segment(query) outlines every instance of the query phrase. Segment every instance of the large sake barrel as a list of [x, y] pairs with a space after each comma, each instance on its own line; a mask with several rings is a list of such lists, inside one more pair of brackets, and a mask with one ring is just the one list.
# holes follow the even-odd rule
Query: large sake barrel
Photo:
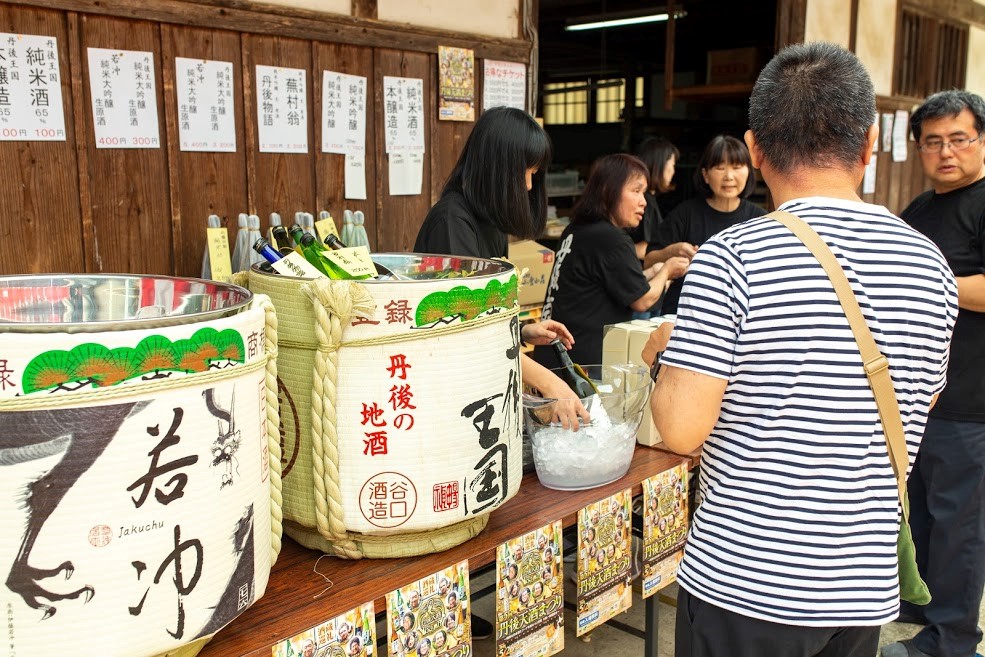
[[262, 596], [280, 544], [279, 477], [275, 363], [276, 319], [270, 301], [240, 287], [193, 279], [118, 275], [62, 275], [0, 277], [0, 519], [0, 603], [8, 620], [4, 652], [14, 657], [48, 654], [135, 657], [196, 654], [209, 638]]
[[272, 298], [280, 321], [278, 357], [285, 533], [304, 545], [346, 558], [406, 556], [441, 551], [475, 536], [485, 525], [489, 513], [517, 492], [522, 474], [517, 272], [505, 261], [410, 254], [374, 254], [373, 259], [394, 271], [400, 280], [335, 281], [326, 279], [308, 280], [262, 273], [256, 267], [249, 272], [248, 288]]

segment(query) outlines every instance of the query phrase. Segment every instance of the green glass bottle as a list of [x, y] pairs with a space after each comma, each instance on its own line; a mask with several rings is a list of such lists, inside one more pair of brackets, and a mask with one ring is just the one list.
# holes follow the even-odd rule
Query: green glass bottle
[[561, 366], [556, 372], [561, 379], [572, 389], [579, 398], [586, 399], [598, 394], [598, 389], [582, 368], [573, 362], [561, 341], [556, 339], [550, 343], [557, 356]]

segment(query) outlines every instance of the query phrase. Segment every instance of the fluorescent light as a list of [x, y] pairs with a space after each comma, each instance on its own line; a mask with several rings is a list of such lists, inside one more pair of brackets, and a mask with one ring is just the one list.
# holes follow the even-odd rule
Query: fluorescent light
[[[581, 31], [635, 25], [667, 21], [669, 18], [669, 13], [659, 13], [642, 16], [627, 17], [572, 24], [565, 27], [565, 31]], [[685, 12], [678, 12], [676, 17], [682, 17]]]

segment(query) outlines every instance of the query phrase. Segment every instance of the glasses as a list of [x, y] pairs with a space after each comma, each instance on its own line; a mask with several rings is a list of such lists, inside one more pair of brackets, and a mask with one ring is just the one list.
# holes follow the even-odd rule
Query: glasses
[[972, 138], [955, 138], [948, 141], [938, 140], [930, 140], [922, 144], [918, 144], [918, 148], [921, 152], [935, 154], [941, 152], [944, 146], [949, 146], [952, 151], [962, 151], [968, 148], [974, 143], [982, 139], [982, 134]]

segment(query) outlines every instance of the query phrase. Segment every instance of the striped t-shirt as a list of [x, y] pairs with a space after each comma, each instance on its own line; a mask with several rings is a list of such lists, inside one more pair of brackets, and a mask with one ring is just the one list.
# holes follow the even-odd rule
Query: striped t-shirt
[[[738, 614], [779, 623], [809, 626], [881, 625], [897, 616], [899, 602], [896, 547], [899, 517], [897, 490], [877, 409], [852, 333], [827, 275], [804, 245], [785, 227], [772, 219], [756, 218], [723, 231], [703, 245], [692, 262], [682, 294], [675, 331], [661, 362], [728, 380], [719, 418], [704, 446], [700, 478], [701, 506], [697, 509], [679, 572], [680, 585], [697, 597]], [[780, 207], [808, 222], [832, 249], [850, 281], [878, 347], [889, 361], [912, 463], [923, 435], [930, 400], [944, 388], [950, 338], [957, 312], [956, 282], [937, 246], [882, 207], [828, 198], [793, 200]]]

